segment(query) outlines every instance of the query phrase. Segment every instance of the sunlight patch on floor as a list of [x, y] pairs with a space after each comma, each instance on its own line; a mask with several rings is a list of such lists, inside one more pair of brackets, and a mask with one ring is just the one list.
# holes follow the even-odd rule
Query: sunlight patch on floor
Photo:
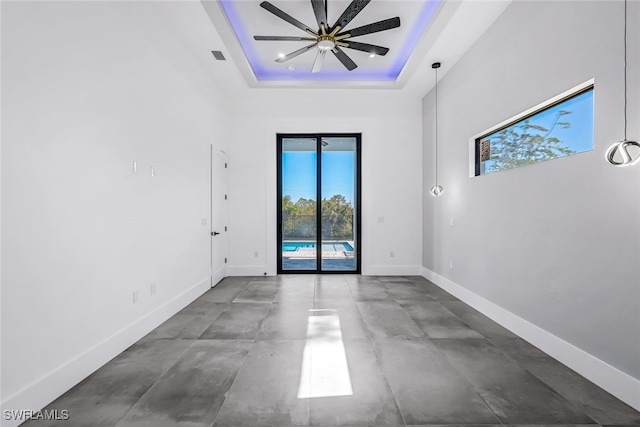
[[300, 383], [298, 393], [298, 398], [311, 398], [349, 396], [353, 394], [350, 375], [342, 336], [339, 316], [336, 310], [309, 310], [313, 313], [308, 318], [306, 343], [303, 354]]

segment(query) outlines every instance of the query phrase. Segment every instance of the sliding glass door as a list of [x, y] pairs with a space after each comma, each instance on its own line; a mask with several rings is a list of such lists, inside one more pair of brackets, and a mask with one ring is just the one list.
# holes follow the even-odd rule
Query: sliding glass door
[[279, 200], [281, 206], [279, 210], [280, 238], [279, 244], [282, 260], [280, 269], [316, 272], [318, 268], [318, 263], [316, 247], [317, 239], [317, 193], [318, 159], [316, 138], [302, 138], [279, 138], [280, 158], [280, 172], [281, 180]]
[[277, 140], [278, 154], [278, 273], [360, 272], [360, 134], [331, 134], [293, 135], [279, 134]]

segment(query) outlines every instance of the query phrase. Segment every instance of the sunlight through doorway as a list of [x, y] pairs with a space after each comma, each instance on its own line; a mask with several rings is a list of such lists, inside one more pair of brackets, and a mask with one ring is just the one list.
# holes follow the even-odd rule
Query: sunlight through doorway
[[310, 310], [312, 314], [308, 317], [306, 342], [303, 353], [300, 383], [298, 391], [298, 398], [313, 398], [328, 397], [351, 396], [353, 392], [344, 343], [343, 342], [339, 316], [336, 310], [325, 309], [323, 310]]

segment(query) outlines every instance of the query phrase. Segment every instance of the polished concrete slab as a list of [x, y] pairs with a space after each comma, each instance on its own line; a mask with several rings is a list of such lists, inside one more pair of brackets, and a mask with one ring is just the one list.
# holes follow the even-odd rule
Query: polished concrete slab
[[278, 287], [277, 283], [262, 279], [263, 280], [252, 282], [243, 290], [238, 295], [233, 301], [238, 302], [260, 302], [269, 303], [273, 302], [278, 291]]
[[259, 331], [261, 325], [269, 310], [270, 305], [261, 303], [251, 303], [233, 302], [227, 306], [224, 312], [218, 317], [213, 322], [199, 337], [201, 339], [223, 339], [254, 340]]
[[[333, 396], [330, 389], [326, 392], [326, 396], [320, 396], [310, 399], [310, 425], [350, 425], [376, 425], [391, 426], [402, 425], [403, 419], [385, 375], [380, 369], [378, 357], [370, 340], [344, 340], [348, 365], [348, 375], [352, 388], [352, 394]], [[336, 381], [342, 380], [336, 377]]]
[[499, 423], [498, 419], [462, 375], [453, 368], [446, 358], [428, 338], [375, 337], [374, 343], [383, 371], [387, 378], [397, 400], [407, 425], [448, 424], [452, 423], [469, 424], [490, 424]]
[[320, 314], [327, 310], [331, 310], [337, 314], [339, 318], [342, 337], [345, 340], [358, 340], [356, 339], [367, 340], [370, 336], [370, 331], [363, 319], [356, 303], [352, 301], [319, 301], [314, 304], [314, 309], [319, 311]]
[[143, 340], [166, 339], [197, 339], [227, 308], [230, 303], [211, 303], [208, 302], [200, 304], [192, 304], [172, 317], [146, 336]]
[[220, 427], [251, 426], [257, 427], [279, 425], [287, 426], [294, 425], [309, 425], [310, 399], [298, 399], [298, 393], [300, 384], [302, 355], [304, 350], [304, 340], [275, 340], [273, 341], [259, 341], [254, 344], [225, 400], [215, 421], [215, 425]]
[[302, 340], [306, 339], [308, 317], [314, 307], [313, 301], [303, 303], [272, 303], [267, 315], [256, 338], [258, 341], [271, 340]]
[[354, 300], [358, 302], [387, 301], [393, 301], [392, 296], [388, 293], [384, 287], [380, 286], [379, 282], [356, 280], [347, 280], [348, 285]]
[[372, 337], [399, 337], [416, 338], [424, 336], [423, 332], [397, 302], [359, 302], [357, 304], [364, 321], [368, 326]]
[[496, 415], [502, 424], [587, 424], [594, 421], [576, 406], [555, 392], [546, 384], [503, 354], [485, 339], [438, 339], [432, 341], [445, 355], [453, 367], [461, 374]]
[[68, 410], [70, 418], [66, 421], [44, 420], [30, 421], [24, 424], [28, 426], [87, 426], [106, 427], [115, 426], [130, 410], [159, 378], [176, 363], [182, 354], [192, 345], [194, 341], [177, 340], [159, 340], [139, 343], [132, 346], [49, 405], [46, 409]]
[[215, 418], [251, 346], [251, 342], [224, 340], [199, 340], [190, 346], [180, 358], [137, 402], [116, 426], [150, 426], [165, 427], [178, 426], [185, 427], [210, 426]]
[[316, 281], [314, 301], [349, 301], [353, 299], [348, 283], [345, 277], [341, 275], [322, 276], [320, 279]]
[[341, 275], [285, 275], [274, 277], [229, 277], [45, 408], [70, 411], [69, 421], [29, 421], [26, 426], [208, 427], [265, 426], [502, 426], [640, 426], [640, 413], [420, 276], [367, 276]]
[[314, 276], [294, 276], [282, 281], [274, 300], [276, 302], [313, 302], [315, 293], [315, 283]]
[[427, 291], [426, 287], [420, 286], [405, 279], [401, 280], [396, 278], [392, 281], [381, 281], [384, 285], [387, 293], [392, 296], [395, 301], [414, 301], [419, 300], [436, 301]]
[[401, 307], [408, 313], [411, 318], [423, 331], [429, 338], [485, 338], [480, 334], [471, 328], [439, 302], [433, 301], [411, 301], [401, 303]]
[[444, 306], [457, 316], [466, 324], [480, 334], [487, 338], [502, 338], [513, 339], [518, 337], [514, 334], [489, 318], [463, 302], [445, 300], [447, 301], [440, 301], [443, 306]]
[[207, 292], [194, 302], [194, 304], [210, 302], [231, 302], [251, 283], [254, 278], [250, 277], [229, 277], [231, 278], [226, 278], [215, 286], [216, 292]]

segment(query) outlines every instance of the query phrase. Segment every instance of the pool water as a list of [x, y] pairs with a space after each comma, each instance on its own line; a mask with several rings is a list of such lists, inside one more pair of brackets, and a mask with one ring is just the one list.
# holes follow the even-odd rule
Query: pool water
[[[308, 242], [283, 242], [282, 247], [283, 252], [299, 252], [314, 251], [315, 253], [316, 247], [316, 242], [306, 241]], [[354, 247], [347, 242], [333, 242], [329, 243], [322, 243], [322, 251], [327, 252], [341, 252], [345, 251], [350, 252], [354, 251]]]

